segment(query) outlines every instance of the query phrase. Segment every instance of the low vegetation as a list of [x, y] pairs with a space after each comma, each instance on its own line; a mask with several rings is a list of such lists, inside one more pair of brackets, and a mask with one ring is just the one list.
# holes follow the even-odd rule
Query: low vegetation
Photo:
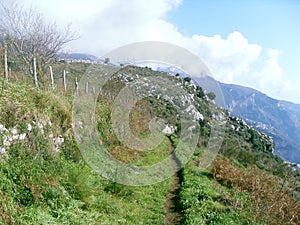
[[[10, 135], [10, 131], [14, 128], [17, 132], [27, 134], [23, 140], [14, 140], [10, 145], [5, 147], [5, 152], [1, 153], [0, 172], [1, 183], [0, 188], [0, 221], [5, 224], [109, 224], [113, 223], [136, 224], [159, 224], [164, 218], [163, 203], [169, 189], [171, 178], [159, 184], [143, 187], [128, 187], [114, 183], [103, 178], [94, 172], [82, 159], [78, 148], [70, 130], [71, 129], [70, 98], [63, 96], [57, 96], [49, 92], [43, 92], [29, 86], [7, 83], [3, 83], [1, 95], [1, 124], [5, 124], [5, 131], [3, 126], [0, 134], [2, 147], [4, 138]], [[52, 141], [57, 135], [63, 137], [63, 141], [55, 152], [55, 145]], [[14, 108], [7, 108], [10, 102]], [[51, 121], [51, 126], [47, 123]]]
[[[15, 80], [1, 82], [0, 89], [0, 224], [161, 224], [171, 222], [165, 220], [166, 209], [165, 202], [175, 178], [171, 177], [163, 182], [143, 187], [135, 187], [125, 186], [105, 179], [93, 171], [82, 158], [73, 134], [71, 114], [74, 88], [72, 83], [83, 74], [88, 65], [84, 63], [68, 63], [70, 84], [68, 92], [60, 91], [60, 75], [55, 76], [56, 90], [50, 88], [38, 89], [22, 81], [21, 75], [15, 74]], [[294, 171], [279, 158], [272, 153], [274, 142], [267, 136], [258, 132], [239, 119], [229, 116], [227, 112], [221, 109], [219, 116], [225, 116], [227, 122], [225, 136], [219, 155], [209, 168], [205, 170], [199, 168], [199, 160], [207, 143], [211, 131], [210, 122], [215, 118], [209, 110], [212, 102], [200, 87], [193, 87], [190, 80], [177, 77], [169, 77], [181, 83], [182, 87], [195, 97], [195, 105], [203, 117], [199, 121], [201, 137], [197, 144], [197, 150], [186, 166], [177, 175], [179, 187], [176, 191], [176, 198], [172, 204], [182, 224], [299, 224], [300, 205], [299, 200], [299, 171]], [[155, 150], [148, 152], [135, 151], [119, 141], [113, 131], [111, 122], [112, 93], [108, 99], [107, 92], [113, 93], [125, 84], [120, 81], [112, 80], [98, 97], [96, 111], [94, 118], [102, 141], [109, 153], [119, 160], [136, 165], [150, 165], [164, 159], [177, 144], [180, 138], [180, 125], [176, 117], [175, 108], [154, 97], [146, 98], [137, 103], [130, 115], [131, 127], [136, 136], [143, 138], [150, 134], [148, 122], [156, 115], [162, 116], [171, 125], [179, 128], [171, 136], [166, 135], [161, 143]], [[146, 68], [126, 67], [120, 71], [128, 76], [135, 74], [142, 76], [168, 76], [163, 73], [158, 73]], [[53, 71], [60, 71], [66, 64], [53, 65]]]

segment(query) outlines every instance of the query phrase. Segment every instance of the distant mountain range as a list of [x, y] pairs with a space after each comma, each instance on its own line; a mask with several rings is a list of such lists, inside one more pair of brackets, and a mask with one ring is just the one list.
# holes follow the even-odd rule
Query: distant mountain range
[[300, 163], [300, 105], [285, 101], [278, 100], [271, 98], [264, 94], [254, 89], [249, 88], [237, 85], [229, 84], [219, 83], [224, 97], [226, 108], [233, 114], [247, 121], [251, 125], [271, 136], [275, 142], [275, 153], [277, 154], [289, 162]]
[[86, 61], [90, 61], [92, 62], [97, 60], [97, 57], [93, 55], [81, 53], [60, 53], [58, 56], [59, 59], [66, 60], [71, 60]]

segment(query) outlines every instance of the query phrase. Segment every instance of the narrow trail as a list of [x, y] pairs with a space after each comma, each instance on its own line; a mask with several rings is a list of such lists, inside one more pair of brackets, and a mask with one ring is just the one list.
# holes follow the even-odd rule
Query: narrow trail
[[[164, 220], [164, 224], [181, 224], [183, 220], [183, 216], [181, 210], [181, 208], [179, 202], [180, 200], [179, 195], [180, 189], [180, 185], [183, 181], [183, 175], [182, 170], [177, 171], [173, 176], [173, 181], [170, 187], [169, 193], [167, 194], [166, 199], [164, 206], [165, 215]], [[171, 165], [174, 171], [181, 167], [181, 163], [173, 153], [173, 152], [175, 148], [170, 138], [169, 137], [170, 143], [170, 154], [172, 154], [172, 156], [172, 160]]]

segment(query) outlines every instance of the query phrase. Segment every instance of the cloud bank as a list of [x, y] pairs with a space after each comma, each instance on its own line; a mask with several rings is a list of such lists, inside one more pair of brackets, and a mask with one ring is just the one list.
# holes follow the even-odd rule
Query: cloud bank
[[172, 24], [167, 21], [168, 12], [177, 8], [183, 2], [180, 0], [154, 0], [150, 1], [136, 0], [128, 0], [124, 1], [114, 0], [87, 0], [83, 1], [79, 0], [46, 0], [42, 1], [34, 0], [19, 0], [27, 6], [32, 5], [45, 14], [47, 18], [55, 20], [60, 24], [65, 24], [72, 22], [75, 29], [79, 31], [81, 35], [80, 39], [72, 43], [69, 47], [69, 51], [76, 52], [85, 52], [100, 56], [113, 49], [129, 43], [140, 41], [164, 41], [176, 44], [189, 50], [199, 56], [202, 60], [210, 69], [217, 80], [227, 83], [234, 83], [252, 87], [264, 92], [273, 97], [280, 98], [291, 99], [295, 89], [294, 84], [289, 81], [285, 78], [284, 70], [280, 65], [279, 60], [282, 53], [278, 50], [274, 49], [266, 49], [259, 45], [254, 43], [250, 43], [239, 31], [234, 31], [230, 33], [225, 38], [218, 35], [210, 37], [199, 34], [196, 34], [190, 37], [183, 34]]

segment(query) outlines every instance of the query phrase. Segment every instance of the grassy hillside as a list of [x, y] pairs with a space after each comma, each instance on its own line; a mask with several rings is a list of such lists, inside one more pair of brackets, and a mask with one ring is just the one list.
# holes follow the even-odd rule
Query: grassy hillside
[[[126, 147], [114, 134], [111, 121], [111, 113], [112, 105], [119, 90], [125, 85], [130, 85], [125, 78], [138, 76], [146, 78], [154, 76], [175, 80], [193, 99], [194, 104], [203, 117], [198, 120], [201, 137], [198, 141], [195, 153], [186, 166], [172, 177], [160, 183], [139, 187], [125, 186], [105, 179], [93, 171], [82, 158], [72, 130], [72, 86], [67, 94], [57, 91], [39, 90], [18, 82], [1, 82], [0, 95], [0, 224], [173, 224], [179, 221], [183, 224], [299, 224], [300, 205], [299, 200], [299, 172], [293, 171], [279, 158], [272, 154], [273, 142], [269, 137], [255, 130], [238, 118], [230, 117], [226, 111], [216, 108], [210, 101], [200, 87], [194, 87], [189, 81], [145, 68], [125, 67], [104, 87], [102, 94], [98, 96], [95, 118], [102, 142], [113, 156], [119, 160], [136, 165], [151, 165], [164, 159], [180, 141], [180, 125], [176, 117], [176, 109], [155, 95], [139, 101], [133, 109], [129, 118], [132, 131], [140, 138], [147, 137], [150, 133], [148, 124], [154, 116], [163, 117], [168, 124], [179, 128], [172, 136], [165, 136], [159, 146], [151, 152], [142, 152]], [[203, 170], [198, 167], [210, 136], [212, 122], [218, 119], [210, 112], [213, 106], [227, 121], [224, 139], [219, 155], [209, 168]], [[75, 63], [69, 65], [71, 85], [75, 76], [80, 77], [88, 65]], [[171, 199], [174, 208], [170, 209], [168, 198], [176, 177], [178, 179], [176, 192]], [[168, 211], [174, 211], [180, 219], [176, 221]], [[58, 75], [56, 82], [61, 81]], [[59, 65], [53, 69], [60, 69]]]
[[[70, 98], [63, 96], [57, 96], [52, 93], [40, 91], [25, 85], [18, 85], [5, 82], [1, 87], [1, 134], [1, 146], [2, 150], [0, 168], [0, 202], [1, 206], [0, 217], [3, 224], [107, 224], [118, 223], [141, 224], [156, 224], [163, 220], [164, 212], [163, 208], [164, 200], [169, 188], [170, 179], [156, 185], [134, 188], [118, 185], [102, 178], [84, 163], [72, 135], [71, 126]], [[56, 139], [62, 139], [57, 144]]]

